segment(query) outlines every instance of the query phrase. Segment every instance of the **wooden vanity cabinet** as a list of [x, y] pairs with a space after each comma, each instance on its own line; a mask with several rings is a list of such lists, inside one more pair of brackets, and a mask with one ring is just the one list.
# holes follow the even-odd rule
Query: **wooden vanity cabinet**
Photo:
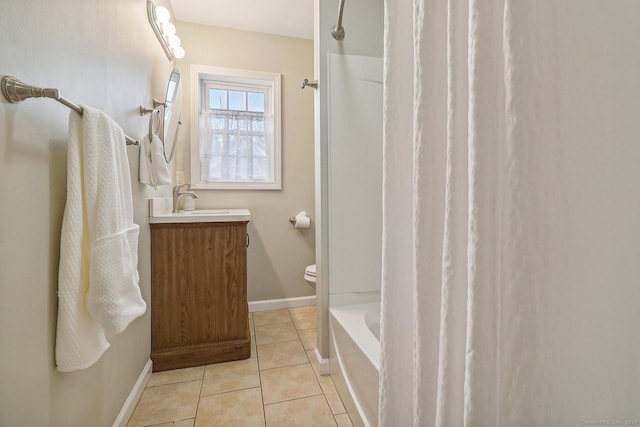
[[152, 348], [151, 355], [154, 372], [250, 358], [251, 349], [246, 283], [247, 279], [247, 222], [207, 222], [203, 223], [173, 223], [151, 224], [152, 291], [151, 296]]

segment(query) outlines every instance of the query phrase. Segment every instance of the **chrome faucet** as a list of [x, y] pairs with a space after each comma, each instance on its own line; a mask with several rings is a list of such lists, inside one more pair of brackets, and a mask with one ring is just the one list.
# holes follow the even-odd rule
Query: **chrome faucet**
[[179, 204], [181, 199], [187, 196], [191, 197], [196, 200], [199, 197], [194, 192], [190, 191], [190, 184], [184, 184], [180, 185], [176, 185], [173, 189], [173, 213], [179, 213]]

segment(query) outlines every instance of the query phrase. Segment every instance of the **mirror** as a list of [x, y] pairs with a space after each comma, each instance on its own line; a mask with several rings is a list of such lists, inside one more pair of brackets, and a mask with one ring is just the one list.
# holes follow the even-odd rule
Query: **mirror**
[[182, 104], [182, 88], [180, 72], [178, 68], [174, 68], [170, 76], [167, 87], [164, 103], [163, 132], [164, 153], [165, 159], [168, 163], [173, 159], [177, 144], [177, 136], [179, 128], [181, 124], [180, 119]]

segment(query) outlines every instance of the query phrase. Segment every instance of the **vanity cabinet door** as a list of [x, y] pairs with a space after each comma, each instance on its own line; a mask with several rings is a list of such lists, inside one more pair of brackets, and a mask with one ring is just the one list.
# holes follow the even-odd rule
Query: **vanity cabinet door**
[[151, 224], [152, 282], [151, 314], [152, 322], [152, 358], [155, 371], [180, 368], [250, 358], [250, 340], [246, 283], [247, 267], [246, 230], [248, 225], [244, 222], [219, 223]]

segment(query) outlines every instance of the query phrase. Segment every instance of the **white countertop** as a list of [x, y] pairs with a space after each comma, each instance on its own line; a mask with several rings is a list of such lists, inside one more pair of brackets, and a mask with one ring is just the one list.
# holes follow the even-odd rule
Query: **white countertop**
[[182, 211], [175, 213], [171, 213], [171, 199], [162, 198], [150, 199], [150, 223], [154, 224], [161, 223], [191, 223], [214, 222], [246, 222], [251, 220], [251, 212], [247, 209], [242, 208], [200, 209], [189, 211]]

